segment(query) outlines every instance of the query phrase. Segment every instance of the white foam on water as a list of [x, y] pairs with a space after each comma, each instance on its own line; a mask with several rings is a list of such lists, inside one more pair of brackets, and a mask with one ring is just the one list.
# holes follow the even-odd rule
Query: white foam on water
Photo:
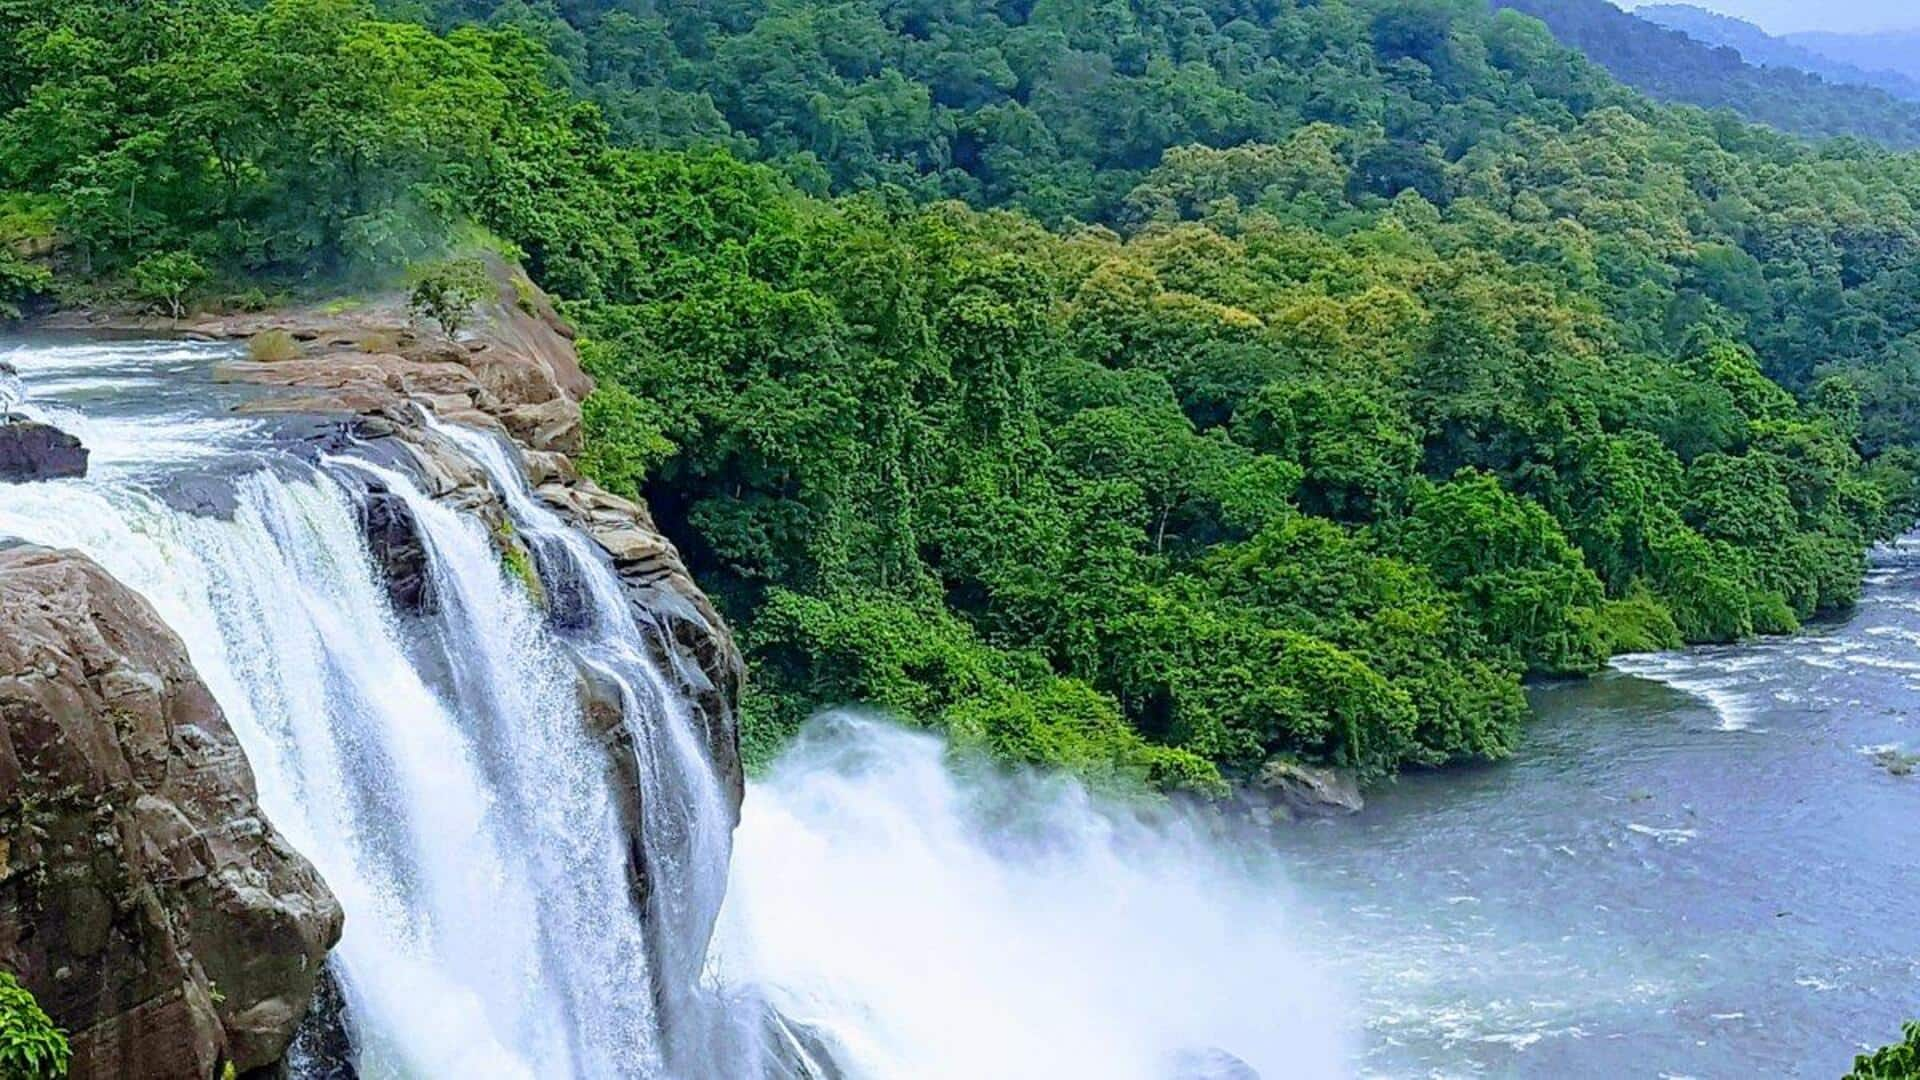
[[1718, 727], [1724, 731], [1745, 731], [1753, 728], [1755, 710], [1749, 697], [1735, 688], [1742, 686], [1742, 680], [1704, 669], [1696, 658], [1685, 654], [1632, 654], [1615, 657], [1609, 664], [1616, 670], [1629, 675], [1658, 682], [1695, 697], [1710, 705], [1718, 718]]
[[22, 345], [0, 352], [0, 359], [11, 365], [25, 377], [48, 373], [93, 371], [105, 368], [139, 368], [196, 363], [231, 350], [231, 346], [222, 343], [173, 341], [80, 341], [63, 343]]
[[1858, 665], [1877, 669], [1907, 673], [1920, 672], [1920, 661], [1886, 657], [1868, 653], [1857, 653], [1852, 656], [1852, 662]]
[[1628, 823], [1626, 827], [1628, 831], [1651, 838], [1657, 842], [1666, 845], [1677, 846], [1689, 843], [1696, 839], [1699, 835], [1697, 830], [1684, 828], [1661, 828], [1638, 823]]

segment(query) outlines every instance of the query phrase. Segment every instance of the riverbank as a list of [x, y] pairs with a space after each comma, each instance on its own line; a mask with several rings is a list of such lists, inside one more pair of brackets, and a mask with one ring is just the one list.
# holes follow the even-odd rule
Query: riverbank
[[1398, 1076], [1431, 1072], [1542, 1076], [1842, 1076], [1856, 1052], [1881, 1044], [1920, 1008], [1920, 847], [1920, 783], [1880, 767], [1882, 749], [1920, 750], [1920, 552], [1912, 545], [1880, 551], [1857, 611], [1800, 635], [1636, 658], [1627, 671], [1531, 688], [1536, 718], [1512, 761], [1438, 774], [1410, 774], [1374, 793], [1362, 815], [1274, 836], [1335, 973], [1356, 991], [1368, 1031], [1367, 1075]]

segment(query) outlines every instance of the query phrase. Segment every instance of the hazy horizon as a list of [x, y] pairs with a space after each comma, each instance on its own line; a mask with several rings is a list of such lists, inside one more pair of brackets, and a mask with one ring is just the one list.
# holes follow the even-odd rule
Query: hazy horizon
[[1920, 13], [1911, 0], [1833, 0], [1817, 6], [1807, 4], [1804, 0], [1615, 0], [1621, 6], [1629, 9], [1665, 2], [1684, 2], [1754, 22], [1771, 33], [1782, 34], [1810, 31], [1850, 32], [1854, 33], [1920, 28]]

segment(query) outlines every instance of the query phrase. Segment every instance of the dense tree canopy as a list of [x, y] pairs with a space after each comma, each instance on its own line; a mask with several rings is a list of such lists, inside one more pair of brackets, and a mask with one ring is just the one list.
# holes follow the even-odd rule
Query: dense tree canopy
[[1337, 764], [1376, 780], [1404, 767], [1507, 754], [1525, 714], [1521, 677], [1594, 671], [1611, 653], [1785, 630], [1855, 599], [1866, 545], [1914, 521], [1913, 413], [1920, 411], [1920, 161], [1849, 140], [1821, 146], [1633, 96], [1521, 15], [1441, 0], [1155, 5], [390, 3], [387, 22], [350, 0], [103, 2], [0, 2], [0, 189], [0, 301], [47, 288], [110, 287], [194, 262], [225, 284], [390, 279], [481, 228], [511, 247], [582, 324], [584, 360], [602, 387], [587, 403], [585, 468], [612, 489], [644, 497], [743, 636], [754, 675], [746, 738], [761, 756], [817, 706], [865, 701], [923, 720], [1008, 759], [1064, 764], [1101, 780], [1216, 792], [1277, 756]]

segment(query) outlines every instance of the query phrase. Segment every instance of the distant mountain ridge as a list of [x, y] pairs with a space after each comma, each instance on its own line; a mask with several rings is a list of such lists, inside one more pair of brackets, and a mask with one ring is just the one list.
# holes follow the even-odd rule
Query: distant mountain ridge
[[1920, 147], [1920, 106], [1876, 87], [1830, 83], [1811, 73], [1788, 67], [1764, 67], [1747, 63], [1736, 49], [1711, 45], [1622, 9], [1608, 0], [1489, 0], [1495, 10], [1510, 9], [1541, 20], [1561, 43], [1580, 51], [1610, 72], [1615, 78], [1655, 98], [1712, 109], [1728, 109], [1747, 120], [1798, 135], [1819, 138], [1852, 135], [1904, 150]]
[[[1694, 5], [1681, 3], [1649, 5], [1635, 8], [1634, 15], [1681, 32], [1703, 44], [1734, 48], [1748, 64], [1792, 69], [1817, 75], [1830, 83], [1875, 87], [1907, 101], [1920, 101], [1920, 59], [1907, 60], [1911, 70], [1904, 71], [1894, 64], [1882, 64], [1879, 49], [1886, 36], [1815, 33], [1775, 37], [1756, 24]], [[1878, 66], [1871, 68], [1844, 58], [1850, 53]], [[1905, 45], [1909, 49], [1920, 47], [1920, 33], [1915, 33]]]
[[[1874, 33], [1801, 32], [1784, 35], [1782, 40], [1838, 62], [1869, 70], [1884, 70], [1901, 75], [1920, 83], [1920, 28]], [[1920, 10], [1916, 10], [1915, 17], [1920, 19]]]

